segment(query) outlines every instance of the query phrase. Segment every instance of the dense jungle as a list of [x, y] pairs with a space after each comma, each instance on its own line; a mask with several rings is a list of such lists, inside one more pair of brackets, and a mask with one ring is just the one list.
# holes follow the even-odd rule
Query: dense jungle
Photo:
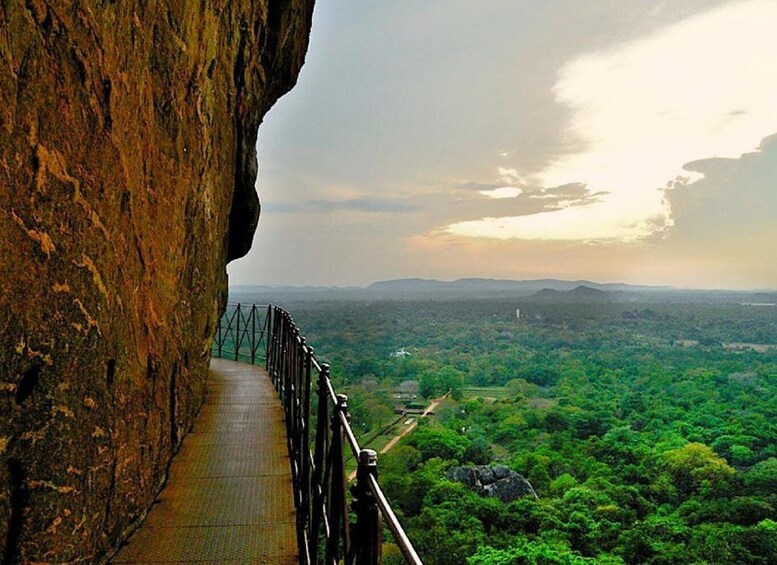
[[[502, 298], [486, 299], [383, 301], [379, 302], [303, 301], [286, 303], [322, 359], [330, 362], [337, 388], [348, 394], [353, 424], [363, 443], [380, 451], [400, 429], [414, 421], [418, 426], [378, 460], [381, 481], [426, 564], [614, 563], [775, 563], [777, 540], [777, 307], [734, 303], [663, 303], [655, 301], [619, 303], [545, 303]], [[503, 465], [528, 480], [536, 494], [505, 501], [452, 478], [454, 468]], [[432, 416], [414, 419], [412, 410], [442, 397]]]

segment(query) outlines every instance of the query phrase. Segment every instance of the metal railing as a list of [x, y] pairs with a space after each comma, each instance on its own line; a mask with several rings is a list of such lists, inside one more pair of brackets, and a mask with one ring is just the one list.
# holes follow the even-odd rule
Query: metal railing
[[[383, 526], [389, 529], [396, 545], [409, 565], [422, 565], [421, 561], [386, 498], [378, 481], [377, 452], [360, 447], [351, 427], [346, 395], [337, 394], [332, 384], [329, 365], [317, 361], [313, 348], [308, 345], [288, 312], [274, 305], [266, 306], [230, 304], [221, 320], [213, 345], [213, 356], [253, 363], [264, 362], [284, 407], [294, 489], [300, 562], [304, 565], [322, 563], [329, 565], [376, 565], [381, 563]], [[350, 449], [358, 464], [355, 482], [348, 491], [345, 464], [346, 449]], [[315, 429], [311, 429], [314, 413]]]
[[267, 353], [266, 340], [269, 305], [243, 305], [239, 304], [229, 304], [219, 323], [212, 345], [212, 353], [213, 357], [242, 361], [250, 364], [265, 363]]

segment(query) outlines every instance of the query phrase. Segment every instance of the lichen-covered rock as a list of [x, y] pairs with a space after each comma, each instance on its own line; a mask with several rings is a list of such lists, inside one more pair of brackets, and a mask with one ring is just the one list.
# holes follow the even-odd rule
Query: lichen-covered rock
[[497, 498], [506, 503], [527, 496], [538, 497], [528, 480], [516, 472], [503, 465], [496, 464], [491, 466], [480, 465], [473, 467], [456, 466], [449, 469], [447, 475], [450, 480], [461, 483], [476, 491], [480, 496]]
[[531, 485], [525, 478], [516, 473], [505, 478], [483, 486], [478, 492], [481, 496], [497, 498], [503, 502], [507, 503], [528, 496], [537, 497]]
[[0, 3], [0, 562], [95, 562], [115, 546], [149, 506], [162, 480], [170, 457], [201, 404], [211, 338], [226, 296], [226, 262], [249, 249], [260, 207], [254, 190], [256, 130], [264, 114], [294, 83], [305, 54], [312, 10], [312, 0], [89, 0], [10, 0]]
[[449, 469], [446, 476], [452, 481], [461, 483], [470, 488], [479, 488], [481, 485], [476, 469], [472, 467], [463, 467], [457, 466]]
[[510, 468], [504, 465], [499, 464], [495, 464], [490, 466], [491, 471], [493, 476], [495, 480], [499, 480], [507, 478], [514, 473]]

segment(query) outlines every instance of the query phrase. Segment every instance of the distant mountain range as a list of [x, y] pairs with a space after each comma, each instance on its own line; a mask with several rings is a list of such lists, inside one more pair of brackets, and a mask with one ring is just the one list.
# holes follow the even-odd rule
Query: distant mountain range
[[337, 287], [307, 286], [303, 287], [241, 286], [230, 287], [230, 300], [249, 302], [265, 301], [352, 300], [360, 301], [379, 300], [430, 300], [512, 298], [536, 302], [630, 302], [641, 301], [664, 302], [687, 302], [691, 301], [759, 304], [777, 304], [777, 291], [742, 291], [683, 289], [666, 286], [634, 285], [622, 283], [601, 283], [585, 280], [570, 281], [557, 279], [509, 280], [478, 278], [466, 278], [450, 281], [416, 278], [409, 278], [376, 282], [366, 287]]
[[565, 291], [561, 291], [549, 288], [545, 288], [535, 293], [528, 296], [526, 299], [540, 301], [571, 301], [575, 302], [608, 301], [615, 299], [618, 295], [613, 292], [605, 291], [583, 285], [579, 285], [571, 290]]
[[545, 289], [563, 292], [571, 291], [581, 287], [601, 291], [647, 291], [678, 290], [671, 287], [664, 286], [633, 285], [622, 283], [598, 283], [586, 280], [579, 280], [571, 281], [554, 279], [513, 280], [478, 278], [464, 278], [453, 281], [443, 281], [432, 279], [410, 278], [376, 282], [370, 285], [367, 289], [384, 291], [453, 290], [482, 291], [524, 291], [529, 293], [540, 291]]

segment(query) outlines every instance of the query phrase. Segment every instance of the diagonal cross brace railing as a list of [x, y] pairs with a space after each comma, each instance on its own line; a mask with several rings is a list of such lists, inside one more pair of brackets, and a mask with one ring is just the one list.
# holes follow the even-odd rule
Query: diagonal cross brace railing
[[[317, 361], [313, 348], [308, 345], [288, 312], [274, 305], [266, 306], [232, 304], [227, 307], [214, 340], [213, 355], [253, 363], [264, 362], [284, 408], [294, 490], [300, 563], [304, 565], [323, 563], [330, 565], [378, 565], [382, 558], [382, 532], [385, 525], [408, 565], [422, 565], [421, 561], [382, 491], [378, 480], [376, 451], [360, 447], [351, 427], [346, 396], [334, 392], [329, 365]], [[358, 462], [356, 482], [350, 489], [352, 501], [349, 505], [344, 455], [349, 448]], [[311, 429], [311, 417], [315, 412], [315, 430]], [[351, 522], [351, 511], [355, 516], [355, 523]]]
[[221, 318], [212, 345], [212, 356], [219, 358], [227, 358], [254, 364], [266, 361], [266, 340], [269, 305], [246, 305], [237, 303], [228, 305], [227, 309]]

